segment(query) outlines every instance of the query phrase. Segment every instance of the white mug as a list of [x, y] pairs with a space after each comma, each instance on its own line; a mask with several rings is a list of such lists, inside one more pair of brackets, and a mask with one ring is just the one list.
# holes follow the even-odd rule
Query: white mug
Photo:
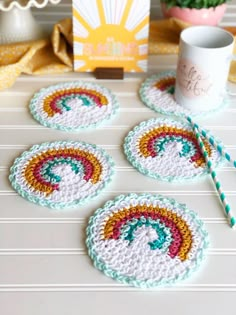
[[233, 57], [234, 38], [232, 34], [218, 27], [208, 26], [194, 26], [186, 29], [181, 32], [179, 54], [177, 68], [175, 90], [175, 99], [178, 104], [195, 113], [213, 110], [221, 105], [226, 95], [226, 87], [230, 64]]

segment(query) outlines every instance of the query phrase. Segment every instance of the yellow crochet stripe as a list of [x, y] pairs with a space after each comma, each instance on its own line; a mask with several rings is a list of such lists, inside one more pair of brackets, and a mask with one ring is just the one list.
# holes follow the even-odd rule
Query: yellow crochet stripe
[[[190, 137], [194, 143], [196, 140], [194, 133], [192, 131], [188, 131], [183, 129], [179, 129], [175, 127], [165, 126], [161, 126], [151, 130], [147, 133], [143, 135], [139, 141], [139, 150], [142, 155], [146, 158], [152, 155], [151, 154], [150, 150], [148, 150], [148, 145], [149, 141], [155, 137], [157, 138], [162, 134], [176, 134], [176, 136], [183, 136], [183, 134]], [[196, 167], [200, 167], [204, 165], [205, 164], [205, 160], [201, 153], [201, 155], [199, 159], [194, 162], [196, 166]], [[210, 157], [212, 152], [209, 143], [204, 139], [203, 141], [208, 154]]]
[[62, 154], [69, 155], [72, 159], [74, 155], [75, 156], [79, 156], [87, 159], [93, 166], [93, 173], [91, 179], [91, 183], [95, 184], [99, 181], [102, 171], [102, 166], [97, 158], [92, 154], [88, 152], [79, 149], [69, 148], [63, 149], [50, 149], [37, 155], [30, 160], [27, 165], [24, 172], [24, 177], [29, 185], [35, 190], [42, 192], [46, 194], [46, 196], [50, 195], [54, 190], [53, 186], [40, 183], [34, 175], [34, 171], [38, 164], [44, 160], [49, 157], [55, 157], [64, 155]]
[[182, 237], [182, 243], [178, 255], [182, 262], [188, 258], [188, 254], [191, 248], [192, 242], [192, 234], [186, 222], [179, 216], [175, 213], [167, 209], [163, 208], [156, 207], [143, 205], [144, 206], [138, 205], [138, 206], [127, 208], [122, 209], [108, 217], [104, 227], [103, 234], [104, 239], [108, 239], [112, 238], [114, 226], [123, 219], [127, 218], [131, 214], [153, 213], [157, 213], [161, 216], [170, 220], [174, 223], [180, 232]]
[[57, 97], [62, 97], [68, 92], [72, 94], [74, 93], [77, 94], [85, 92], [95, 96], [99, 98], [100, 103], [105, 106], [106, 105], [108, 105], [108, 99], [104, 95], [97, 91], [92, 89], [80, 88], [71, 88], [69, 89], [63, 89], [56, 91], [49, 95], [44, 99], [43, 108], [44, 112], [46, 112], [47, 113], [49, 117], [53, 117], [56, 113], [55, 112], [51, 107], [51, 102]]

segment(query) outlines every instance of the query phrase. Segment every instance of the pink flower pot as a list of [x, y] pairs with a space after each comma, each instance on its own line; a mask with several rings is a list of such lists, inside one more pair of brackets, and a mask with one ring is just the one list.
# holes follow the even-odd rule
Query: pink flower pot
[[184, 21], [194, 25], [218, 25], [222, 18], [224, 14], [226, 9], [226, 5], [225, 3], [216, 7], [199, 9], [193, 9], [176, 7], [172, 7], [168, 9], [167, 8], [165, 3], [161, 3], [162, 10], [163, 14], [166, 18], [173, 17], [177, 18]]

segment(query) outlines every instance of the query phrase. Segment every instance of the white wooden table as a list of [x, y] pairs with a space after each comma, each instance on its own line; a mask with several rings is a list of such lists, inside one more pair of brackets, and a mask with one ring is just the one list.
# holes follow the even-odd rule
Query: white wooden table
[[[128, 131], [141, 121], [160, 116], [143, 105], [139, 99], [137, 91], [146, 75], [126, 76], [125, 81], [98, 81], [110, 89], [117, 95], [121, 107], [118, 115], [112, 122], [94, 131], [84, 131], [77, 133], [66, 133], [42, 127], [31, 117], [28, 108], [28, 103], [34, 92], [41, 88], [58, 82], [81, 79], [96, 81], [92, 75], [71, 73], [63, 75], [33, 77], [29, 76], [21, 76], [13, 87], [0, 93], [0, 315], [48, 315], [101, 314], [105, 315], [132, 314], [174, 314], [179, 315], [192, 314], [235, 314], [234, 301], [236, 297], [236, 232], [229, 228], [210, 177], [202, 181], [185, 184], [171, 184], [157, 181], [138, 173], [126, 160], [122, 150], [123, 140]], [[129, 192], [154, 192], [173, 197], [198, 213], [205, 223], [210, 236], [211, 245], [207, 258], [202, 267], [192, 278], [175, 286], [158, 290], [144, 291], [122, 285], [104, 275], [94, 268], [87, 254], [85, 243], [85, 226], [90, 215], [107, 200], [120, 194]], [[8, 180], [9, 169], [15, 157], [34, 144], [54, 140], [81, 140], [100, 145], [112, 156], [116, 164], [116, 175], [111, 185], [94, 201], [82, 207], [70, 211], [56, 212], [31, 203], [19, 196], [12, 188]], [[200, 122], [222, 140], [231, 154], [236, 158], [236, 100], [232, 99], [229, 107], [222, 112]], [[236, 214], [236, 170], [227, 165], [217, 172]], [[164, 70], [174, 69], [176, 64], [176, 56], [158, 56], [150, 58], [149, 74]]]

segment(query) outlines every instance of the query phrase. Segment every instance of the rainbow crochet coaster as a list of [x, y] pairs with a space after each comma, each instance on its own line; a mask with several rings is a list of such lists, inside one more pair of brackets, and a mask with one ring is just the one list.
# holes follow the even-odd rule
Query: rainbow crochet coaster
[[139, 93], [142, 100], [144, 104], [153, 110], [162, 114], [169, 115], [173, 115], [179, 117], [184, 117], [188, 116], [195, 117], [201, 117], [203, 118], [226, 107], [228, 104], [228, 100], [226, 97], [224, 100], [219, 106], [213, 109], [207, 111], [201, 112], [196, 113], [182, 107], [175, 101], [173, 96], [174, 92], [175, 84], [176, 73], [173, 71], [168, 71], [153, 75], [145, 80], [140, 89]]
[[115, 114], [118, 107], [118, 103], [115, 96], [107, 89], [99, 85], [92, 83], [78, 81], [76, 82], [62, 83], [41, 89], [38, 93], [35, 94], [30, 103], [30, 110], [34, 118], [44, 126], [66, 131], [76, 131], [84, 128], [95, 127], [100, 124], [109, 119]]
[[[153, 178], [166, 181], [180, 181], [194, 179], [209, 173], [205, 163], [205, 160], [202, 154], [195, 135], [190, 124], [168, 119], [152, 119], [141, 123], [132, 130], [125, 139], [124, 146], [124, 150], [128, 160], [132, 165], [142, 173]], [[203, 141], [214, 168], [218, 166], [223, 159], [221, 156], [208, 141], [204, 140]]]
[[90, 218], [87, 230], [87, 245], [89, 254], [94, 262], [95, 266], [109, 276], [128, 285], [146, 288], [173, 284], [190, 276], [199, 266], [204, 256], [206, 248], [208, 247], [208, 235], [202, 223], [195, 213], [187, 209], [185, 205], [177, 203], [174, 199], [165, 198], [159, 195], [143, 194], [138, 195], [134, 194], [128, 195], [121, 195], [114, 200], [106, 203], [103, 208], [96, 210], [95, 214]]
[[58, 209], [69, 207], [74, 207], [83, 203], [96, 196], [110, 181], [113, 174], [114, 165], [110, 157], [101, 149], [94, 145], [81, 142], [65, 142], [57, 142], [45, 143], [38, 145], [34, 145], [29, 151], [25, 151], [21, 156], [16, 159], [10, 170], [10, 174], [9, 179], [14, 189], [22, 196], [32, 202], [45, 206]]

